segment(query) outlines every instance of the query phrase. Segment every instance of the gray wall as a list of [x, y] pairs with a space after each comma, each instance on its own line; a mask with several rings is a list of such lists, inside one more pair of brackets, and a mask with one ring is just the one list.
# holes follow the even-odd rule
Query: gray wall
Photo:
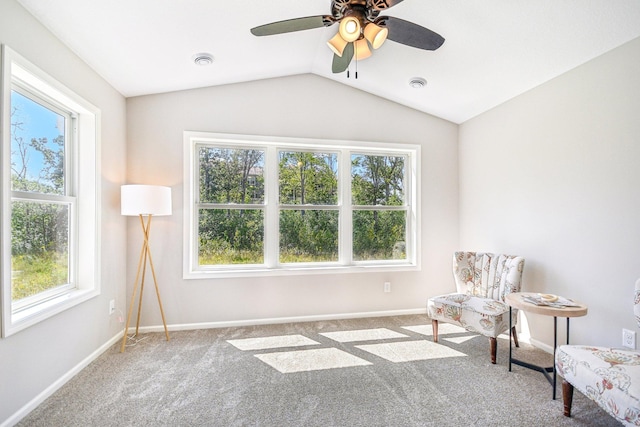
[[[312, 74], [127, 99], [128, 177], [130, 183], [151, 183], [172, 186], [174, 215], [155, 219], [151, 244], [168, 324], [208, 324], [294, 317], [307, 317], [419, 309], [425, 310], [427, 296], [452, 287], [450, 256], [458, 244], [457, 149], [458, 126]], [[411, 272], [347, 274], [196, 280], [182, 280], [182, 260], [183, 134], [184, 130], [307, 138], [394, 142], [420, 144], [422, 148], [422, 271]], [[128, 277], [135, 276], [136, 258], [142, 239], [139, 222], [133, 219], [129, 221]], [[161, 320], [153, 292], [147, 292], [142, 321], [144, 325], [159, 325]], [[383, 281], [392, 282], [392, 293], [383, 293]]]
[[[637, 329], [632, 311], [634, 282], [640, 275], [640, 186], [640, 39], [636, 39], [482, 115], [463, 124], [460, 129], [460, 222], [461, 246], [470, 249], [504, 251], [526, 257], [523, 285], [525, 290], [560, 294], [585, 303], [589, 306], [588, 316], [572, 320], [572, 342], [579, 343], [621, 346], [621, 328]], [[552, 343], [552, 319], [531, 315], [527, 318], [534, 338], [548, 345]]]
[[125, 99], [56, 39], [14, 0], [1, 0], [0, 5], [0, 42], [9, 46], [81, 96], [102, 110], [102, 175], [100, 180], [102, 195], [102, 295], [0, 341], [0, 425], [35, 399], [38, 395], [80, 364], [85, 359], [119, 333], [122, 327], [117, 321], [117, 316], [108, 316], [108, 303], [111, 298], [123, 302], [125, 293], [125, 221], [119, 214], [119, 187], [125, 176]]

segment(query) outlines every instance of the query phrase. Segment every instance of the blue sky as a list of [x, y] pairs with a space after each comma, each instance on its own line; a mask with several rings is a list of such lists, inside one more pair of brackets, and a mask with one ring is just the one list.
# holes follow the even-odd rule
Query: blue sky
[[[17, 92], [12, 90], [11, 95], [11, 108], [13, 113], [11, 119], [12, 124], [19, 122], [21, 123], [20, 129], [11, 126], [12, 161], [17, 169], [21, 169], [22, 165], [22, 160], [18, 153], [18, 146], [15, 140], [16, 137], [21, 137], [25, 142], [29, 142], [33, 138], [47, 138], [49, 148], [55, 148], [51, 141], [60, 135], [64, 135], [64, 117], [61, 115], [37, 103]], [[38, 179], [40, 171], [43, 166], [43, 157], [38, 151], [29, 146], [27, 152], [27, 178], [32, 179]]]

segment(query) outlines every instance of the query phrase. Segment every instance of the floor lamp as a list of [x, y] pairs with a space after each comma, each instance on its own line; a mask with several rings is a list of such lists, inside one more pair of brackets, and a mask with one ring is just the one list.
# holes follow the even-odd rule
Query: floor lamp
[[128, 312], [121, 348], [121, 352], [124, 352], [128, 336], [128, 331], [135, 301], [138, 285], [140, 285], [140, 291], [135, 335], [137, 336], [139, 327], [146, 270], [148, 260], [153, 278], [167, 342], [169, 337], [159, 290], [149, 243], [151, 221], [153, 216], [160, 216], [171, 215], [171, 189], [167, 187], [151, 185], [122, 185], [121, 190], [121, 214], [127, 216], [139, 216], [143, 234], [143, 243], [141, 248], [135, 281]]

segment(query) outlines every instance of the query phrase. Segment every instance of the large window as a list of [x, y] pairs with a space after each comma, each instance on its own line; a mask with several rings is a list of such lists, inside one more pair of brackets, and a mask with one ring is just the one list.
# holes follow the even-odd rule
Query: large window
[[97, 209], [96, 178], [97, 110], [73, 94], [7, 47], [3, 47], [2, 90], [2, 123], [6, 123], [2, 133], [2, 207], [1, 211], [2, 241], [2, 285], [0, 292], [2, 303], [2, 332], [6, 336], [93, 296], [98, 292], [97, 270]]
[[364, 269], [412, 269], [418, 267], [419, 230], [418, 173], [419, 146], [411, 145], [253, 137], [185, 132], [185, 231], [184, 278], [215, 277], [255, 274], [299, 274], [311, 271], [315, 273], [335, 270], [360, 271]]

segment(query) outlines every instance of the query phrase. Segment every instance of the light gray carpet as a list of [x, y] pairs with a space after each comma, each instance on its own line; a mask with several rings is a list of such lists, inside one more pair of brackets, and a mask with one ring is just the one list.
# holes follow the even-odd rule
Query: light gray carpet
[[[498, 339], [498, 365], [490, 365], [487, 338], [443, 327], [439, 346], [434, 347], [427, 316], [417, 315], [174, 332], [167, 343], [162, 333], [141, 335], [144, 339], [121, 355], [118, 344], [107, 351], [26, 417], [19, 425], [30, 426], [613, 426], [620, 425], [580, 393], [575, 391], [572, 418], [563, 417], [560, 387], [557, 400], [551, 400], [551, 387], [541, 373], [514, 365], [511, 373], [507, 368], [508, 340]], [[536, 364], [551, 365], [552, 356], [523, 343], [516, 356]]]

